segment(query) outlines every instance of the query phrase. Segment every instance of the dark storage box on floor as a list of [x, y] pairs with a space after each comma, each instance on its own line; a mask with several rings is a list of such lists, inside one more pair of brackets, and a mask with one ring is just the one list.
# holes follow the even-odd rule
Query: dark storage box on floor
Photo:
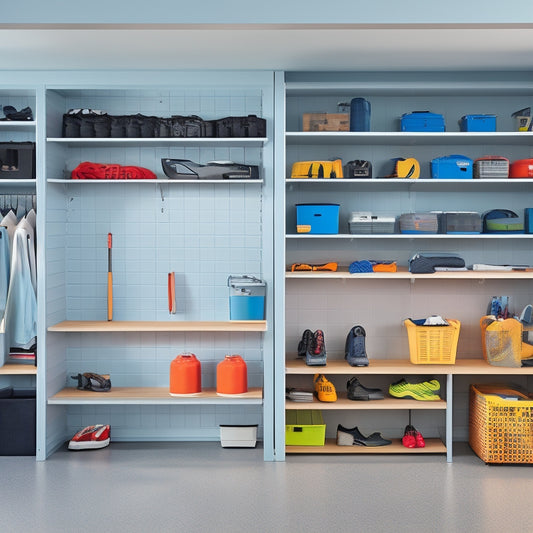
[[36, 393], [35, 388], [17, 388], [7, 387], [0, 389], [0, 455], [5, 456], [31, 456], [36, 454]]
[[35, 142], [2, 142], [0, 145], [0, 179], [35, 179]]

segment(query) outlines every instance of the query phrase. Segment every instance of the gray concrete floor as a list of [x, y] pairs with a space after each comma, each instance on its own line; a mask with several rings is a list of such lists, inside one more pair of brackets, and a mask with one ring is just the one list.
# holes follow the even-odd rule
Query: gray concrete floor
[[443, 455], [288, 456], [285, 463], [264, 463], [261, 449], [222, 449], [218, 443], [114, 443], [102, 450], [75, 452], [61, 449], [44, 462], [37, 462], [31, 457], [0, 457], [0, 531], [5, 532], [180, 532], [289, 532], [293, 533], [424, 532], [533, 532], [533, 472], [528, 465], [486, 465], [464, 444], [455, 444], [453, 464], [447, 463]]

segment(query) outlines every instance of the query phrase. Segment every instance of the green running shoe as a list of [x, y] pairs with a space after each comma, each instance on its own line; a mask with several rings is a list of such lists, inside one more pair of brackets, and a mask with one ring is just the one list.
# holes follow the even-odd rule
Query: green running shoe
[[404, 378], [394, 383], [389, 386], [389, 394], [396, 398], [404, 398], [422, 401], [438, 401], [442, 398], [437, 394], [440, 390], [440, 384], [436, 379], [420, 383], [408, 383]]

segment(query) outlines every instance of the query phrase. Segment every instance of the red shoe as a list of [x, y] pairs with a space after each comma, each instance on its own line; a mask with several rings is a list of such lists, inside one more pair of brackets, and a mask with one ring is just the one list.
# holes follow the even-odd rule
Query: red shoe
[[425, 447], [425, 442], [423, 437], [419, 431], [415, 431], [415, 436], [416, 446], [417, 448], [421, 448]]
[[93, 426], [89, 426], [80, 431], [73, 436], [69, 443], [68, 448], [72, 450], [97, 449], [107, 447], [110, 442], [110, 426], [108, 425], [97, 424]]
[[404, 435], [402, 439], [402, 443], [404, 447], [411, 448], [415, 448], [416, 446], [416, 435], [417, 431], [415, 429], [412, 425], [407, 425], [405, 429]]

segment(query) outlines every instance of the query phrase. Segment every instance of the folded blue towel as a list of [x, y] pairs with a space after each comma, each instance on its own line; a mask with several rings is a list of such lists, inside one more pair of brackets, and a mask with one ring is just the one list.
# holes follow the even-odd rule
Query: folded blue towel
[[371, 262], [367, 260], [363, 260], [359, 261], [355, 261], [351, 263], [349, 267], [349, 271], [351, 274], [358, 273], [364, 273], [373, 272], [373, 268]]

